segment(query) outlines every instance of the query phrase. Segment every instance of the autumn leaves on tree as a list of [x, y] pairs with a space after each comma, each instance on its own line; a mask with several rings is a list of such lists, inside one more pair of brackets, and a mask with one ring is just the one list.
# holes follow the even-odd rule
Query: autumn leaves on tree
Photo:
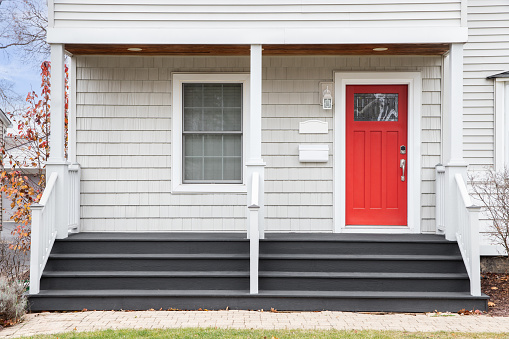
[[[14, 126], [17, 131], [8, 134], [11, 145], [7, 145], [4, 138], [1, 146], [3, 170], [0, 176], [1, 184], [0, 189], [10, 202], [13, 213], [11, 218], [17, 226], [14, 231], [15, 239], [10, 247], [14, 250], [26, 251], [30, 249], [30, 231], [31, 215], [30, 206], [40, 200], [45, 187], [45, 165], [49, 157], [50, 151], [49, 147], [51, 112], [51, 84], [50, 79], [51, 69], [50, 62], [45, 61], [41, 66], [41, 94], [37, 95], [34, 91], [28, 94], [26, 99], [27, 107], [21, 115], [9, 114]], [[66, 94], [65, 103], [66, 120], [65, 125], [67, 131], [68, 96]], [[66, 78], [66, 93], [68, 88], [68, 71], [67, 66], [65, 70]]]

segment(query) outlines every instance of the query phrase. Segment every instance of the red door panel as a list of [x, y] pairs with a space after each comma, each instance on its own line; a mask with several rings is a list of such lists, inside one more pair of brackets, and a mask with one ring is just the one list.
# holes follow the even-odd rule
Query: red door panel
[[[408, 165], [406, 152], [401, 152], [401, 145], [407, 150], [407, 93], [408, 89], [406, 85], [354, 85], [346, 87], [346, 225], [407, 225], [407, 179]], [[405, 160], [405, 174], [403, 182], [401, 164], [401, 160]]]

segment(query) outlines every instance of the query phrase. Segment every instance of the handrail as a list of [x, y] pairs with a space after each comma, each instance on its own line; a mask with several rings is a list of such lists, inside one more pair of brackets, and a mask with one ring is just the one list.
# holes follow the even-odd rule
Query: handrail
[[38, 204], [33, 204], [31, 207], [32, 214], [31, 235], [31, 245], [30, 278], [30, 294], [35, 294], [39, 293], [40, 287], [40, 280], [43, 271], [56, 238], [57, 233], [55, 217], [57, 213], [57, 208], [55, 200], [56, 194], [54, 189], [58, 176], [58, 172], [52, 172], [42, 196]]
[[474, 205], [468, 192], [465, 181], [460, 173], [456, 173], [455, 178], [457, 190], [457, 199], [456, 221], [458, 225], [456, 236], [459, 248], [468, 274], [470, 279], [470, 291], [473, 296], [481, 296], [480, 273], [479, 231], [479, 215], [481, 207]]
[[47, 184], [42, 196], [38, 204], [44, 206], [46, 205], [48, 200], [52, 193], [57, 179], [58, 178], [58, 174], [57, 172], [53, 172], [50, 177]]
[[250, 294], [257, 294], [258, 292], [259, 259], [259, 240], [260, 236], [259, 229], [259, 212], [260, 208], [259, 203], [259, 173], [255, 171], [252, 175], [251, 188], [251, 193], [250, 202], [248, 206], [249, 212], [249, 228], [250, 250]]

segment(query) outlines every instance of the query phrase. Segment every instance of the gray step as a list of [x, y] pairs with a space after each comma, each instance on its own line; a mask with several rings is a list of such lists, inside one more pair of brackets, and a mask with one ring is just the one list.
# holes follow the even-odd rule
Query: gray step
[[427, 292], [468, 292], [470, 288], [469, 276], [465, 273], [402, 273], [354, 272], [260, 272], [259, 286], [260, 290], [275, 290], [322, 291], [404, 291]]
[[268, 239], [260, 241], [260, 253], [265, 254], [356, 254], [389, 255], [417, 255], [424, 254], [447, 255], [460, 255], [459, 249], [456, 243], [443, 240], [428, 241], [424, 242], [412, 241], [377, 241], [373, 239], [369, 241], [355, 240], [350, 241], [333, 239], [327, 241], [319, 240], [273, 240]]
[[41, 282], [41, 289], [52, 290], [61, 290], [74, 289], [89, 290], [128, 289], [185, 290], [199, 290], [203, 289], [214, 290], [224, 290], [226, 289], [237, 290], [249, 289], [249, 272], [207, 271], [202, 271], [192, 272], [186, 271], [180, 272], [134, 271], [113, 271], [93, 272], [69, 271], [67, 272], [45, 272], [42, 277]]
[[381, 311], [388, 312], [430, 312], [434, 311], [447, 312], [456, 312], [462, 309], [473, 309], [486, 310], [488, 297], [484, 295], [480, 297], [473, 297], [467, 293], [459, 292], [369, 292], [364, 291], [354, 292], [278, 291], [265, 291], [253, 296], [246, 290], [211, 291], [151, 290], [57, 290], [50, 291], [41, 290], [40, 294], [30, 296], [29, 300], [32, 311], [80, 310], [84, 309], [105, 310], [112, 310], [183, 309], [207, 309], [211, 310], [230, 309], [242, 309], [267, 310], [273, 308], [278, 310], [309, 311], [331, 310], [365, 312]]
[[311, 272], [405, 272], [409, 273], [414, 272], [428, 273], [432, 272], [437, 273], [462, 273], [466, 272], [461, 256], [418, 255], [355, 255], [287, 254], [269, 255], [265, 254], [260, 256], [260, 271], [267, 271], [298, 272], [306, 271]]
[[218, 254], [225, 253], [225, 248], [229, 254], [249, 254], [249, 244], [247, 240], [226, 240], [220, 241], [211, 239], [193, 240], [168, 240], [164, 238], [158, 239], [142, 239], [138, 240], [134, 239], [111, 239], [107, 238], [102, 240], [78, 239], [70, 240], [57, 240], [53, 248], [52, 253], [59, 254], [70, 254], [74, 253], [93, 254], [209, 254], [207, 253]]
[[110, 270], [115, 271], [207, 271], [211, 270], [218, 271], [244, 271], [249, 270], [249, 256], [244, 254], [51, 254], [45, 269], [45, 271], [106, 271]]

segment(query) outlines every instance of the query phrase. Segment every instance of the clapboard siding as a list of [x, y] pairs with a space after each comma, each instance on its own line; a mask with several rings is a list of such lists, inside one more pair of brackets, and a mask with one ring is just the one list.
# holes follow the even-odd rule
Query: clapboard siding
[[[171, 195], [171, 72], [249, 72], [249, 59], [244, 57], [78, 57], [77, 104], [77, 156], [82, 168], [81, 196], [83, 227], [84, 231], [146, 231], [150, 230], [189, 231], [245, 231], [246, 196], [241, 194]], [[441, 147], [440, 141], [441, 109], [440, 93], [441, 83], [441, 57], [357, 57], [312, 56], [308, 57], [263, 57], [262, 157], [267, 164], [265, 172], [266, 227], [268, 231], [300, 231], [331, 232], [333, 228], [333, 111], [324, 111], [319, 104], [318, 90], [320, 81], [332, 81], [334, 71], [420, 71], [423, 77], [422, 111], [421, 208], [423, 232], [434, 232], [434, 165], [440, 161]], [[298, 145], [305, 143], [328, 144], [331, 151], [328, 163], [299, 163], [298, 158]], [[299, 121], [318, 119], [329, 123], [329, 134], [298, 134]]]
[[464, 52], [464, 157], [473, 170], [481, 170], [494, 164], [494, 91], [493, 80], [485, 79], [488, 76], [508, 70], [509, 60], [509, 27], [506, 23], [509, 19], [509, 3], [504, 0], [468, 0], [468, 9], [469, 42], [465, 44]]
[[[502, 0], [468, 0], [468, 9], [469, 42], [465, 44], [464, 55], [464, 155], [471, 171], [481, 171], [494, 164], [494, 127], [496, 123], [494, 115], [494, 81], [485, 77], [509, 70], [509, 27], [508, 23], [509, 17], [509, 2]], [[481, 218], [482, 245], [490, 245], [489, 228], [491, 223], [483, 212]]]
[[[204, 0], [194, 1], [133, 1], [129, 0], [117, 1], [98, 1], [54, 0], [52, 8], [54, 12], [52, 24], [56, 27], [112, 27], [147, 28], [151, 27], [166, 28], [176, 27], [181, 28], [226, 28], [325, 27], [329, 26], [340, 27], [351, 27], [444, 26], [460, 26], [461, 0], [397, 0], [375, 1], [371, 0], [353, 1], [307, 1], [285, 0], [261, 1], [208, 1]], [[499, 15], [501, 21], [505, 16]]]

